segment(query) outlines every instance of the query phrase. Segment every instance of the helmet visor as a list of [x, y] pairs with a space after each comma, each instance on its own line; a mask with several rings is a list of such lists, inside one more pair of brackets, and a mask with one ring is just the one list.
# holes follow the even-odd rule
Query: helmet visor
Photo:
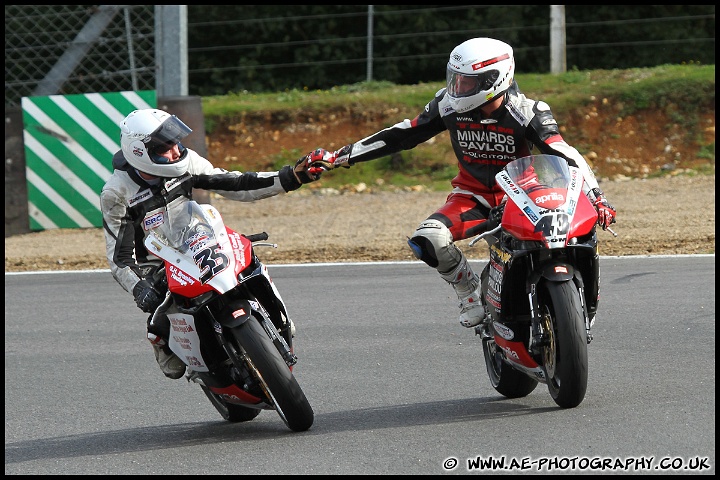
[[456, 98], [468, 97], [483, 91], [491, 90], [493, 86], [499, 77], [499, 70], [491, 70], [477, 74], [465, 74], [454, 71], [449, 68], [447, 70], [447, 90], [450, 95]]
[[163, 157], [156, 156], [169, 150], [193, 131], [183, 122], [180, 119], [173, 115], [162, 123], [158, 128], [143, 140], [149, 153], [151, 158], [157, 163], [167, 163], [169, 160], [162, 161]]

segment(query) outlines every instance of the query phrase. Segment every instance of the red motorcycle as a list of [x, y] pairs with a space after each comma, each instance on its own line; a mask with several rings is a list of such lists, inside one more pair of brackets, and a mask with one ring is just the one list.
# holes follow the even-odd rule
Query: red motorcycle
[[293, 326], [284, 303], [265, 266], [254, 253], [254, 246], [275, 246], [261, 241], [268, 239], [267, 234], [241, 235], [225, 225], [218, 211], [210, 205], [201, 205], [191, 201], [169, 207], [163, 223], [152, 230], [145, 240], [146, 249], [164, 262], [154, 275], [156, 288], [167, 292], [165, 300], [153, 315], [152, 324], [169, 320], [168, 346], [186, 365], [186, 379], [198, 384], [222, 417], [231, 422], [251, 421], [263, 410], [275, 410], [287, 426], [294, 431], [306, 431], [314, 421], [314, 412], [292, 372], [297, 359], [293, 351]]
[[597, 211], [587, 196], [582, 193], [583, 178], [578, 168], [569, 166], [563, 158], [550, 155], [534, 155], [511, 161], [496, 177], [497, 184], [507, 193], [507, 201], [494, 209], [485, 225], [487, 230], [472, 240], [470, 246], [485, 238], [489, 246], [489, 261], [481, 274], [481, 298], [488, 313], [487, 321], [474, 329], [481, 338], [487, 371], [492, 385], [497, 392], [508, 398], [524, 397], [531, 393], [539, 382], [547, 384], [549, 392], [556, 404], [564, 408], [576, 407], [583, 401], [586, 392], [588, 377], [588, 346], [593, 338], [591, 332], [599, 297], [599, 259], [596, 233]]

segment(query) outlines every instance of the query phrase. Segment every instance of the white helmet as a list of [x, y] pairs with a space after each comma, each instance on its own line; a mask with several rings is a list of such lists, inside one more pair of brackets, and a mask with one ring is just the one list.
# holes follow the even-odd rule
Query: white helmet
[[477, 108], [493, 100], [508, 90], [513, 81], [515, 67], [512, 47], [501, 41], [489, 38], [475, 38], [466, 41], [454, 48], [450, 55], [447, 67], [447, 90], [450, 105], [456, 112], [461, 113]]
[[[121, 134], [121, 148], [124, 156], [128, 163], [139, 171], [159, 177], [178, 177], [187, 172], [189, 165], [188, 150], [179, 142], [193, 131], [188, 126], [175, 116], [158, 109], [133, 110], [120, 124]], [[157, 154], [165, 152], [178, 143], [181, 155], [178, 160], [172, 161]]]

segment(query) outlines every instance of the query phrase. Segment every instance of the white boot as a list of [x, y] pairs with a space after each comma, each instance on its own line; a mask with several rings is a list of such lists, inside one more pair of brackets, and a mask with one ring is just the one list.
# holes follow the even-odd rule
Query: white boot
[[454, 288], [460, 302], [459, 306], [461, 310], [459, 320], [461, 325], [468, 328], [474, 327], [480, 324], [485, 318], [485, 309], [482, 304], [480, 297], [479, 288], [480, 281], [479, 276], [475, 274], [464, 256], [459, 264], [450, 272], [445, 274], [441, 273], [441, 277], [449, 283]]

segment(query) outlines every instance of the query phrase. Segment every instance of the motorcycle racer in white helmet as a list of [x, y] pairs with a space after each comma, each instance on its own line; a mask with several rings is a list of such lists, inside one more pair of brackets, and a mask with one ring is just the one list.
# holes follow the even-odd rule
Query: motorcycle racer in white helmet
[[[171, 178], [178, 177], [187, 172], [190, 162], [187, 149], [179, 142], [193, 131], [177, 117], [161, 110], [153, 109], [132, 111], [120, 124], [121, 134], [121, 150], [126, 161], [138, 171], [154, 176]], [[181, 157], [172, 160], [160, 155], [176, 145], [179, 147]]]
[[[489, 217], [492, 208], [503, 202], [504, 192], [495, 182], [495, 175], [510, 161], [529, 155], [536, 149], [542, 153], [560, 156], [573, 166], [579, 167], [585, 179], [583, 190], [598, 210], [598, 223], [604, 230], [615, 222], [616, 211], [605, 199], [593, 173], [582, 155], [565, 141], [547, 103], [530, 99], [521, 92], [515, 80], [515, 60], [511, 46], [499, 40], [490, 38], [472, 38], [455, 47], [450, 54], [446, 68], [446, 84], [414, 119], [407, 119], [332, 152], [319, 148], [309, 154], [313, 168], [333, 169], [387, 156], [403, 150], [409, 150], [447, 130], [458, 164], [458, 175], [450, 182], [453, 188], [445, 203], [418, 226], [408, 243], [416, 257], [438, 271], [441, 277], [456, 290], [461, 310], [460, 323], [466, 327], [475, 327], [486, 320], [486, 314], [479, 292], [479, 278], [454, 242], [472, 237]], [[584, 279], [586, 287], [586, 305], [593, 321], [597, 307], [599, 287], [598, 261], [594, 258], [595, 277]]]
[[167, 348], [166, 339], [169, 332], [169, 324], [156, 325], [150, 322], [152, 314], [164, 299], [164, 293], [147, 278], [159, 261], [145, 250], [144, 239], [153, 228], [164, 222], [168, 211], [180, 202], [190, 202], [194, 188], [208, 190], [237, 201], [254, 201], [298, 189], [303, 184], [318, 180], [319, 172], [309, 172], [309, 158], [305, 155], [293, 165], [286, 165], [278, 171], [266, 172], [238, 172], [214, 167], [209, 161], [180, 143], [193, 131], [177, 117], [162, 110], [152, 108], [133, 111], [120, 124], [120, 150], [112, 157], [113, 173], [102, 188], [100, 199], [106, 246], [106, 255], [112, 276], [127, 291], [132, 293], [139, 308], [150, 315], [148, 322], [148, 338], [152, 344], [157, 362], [165, 375], [170, 378], [179, 378], [185, 373], [185, 364]]
[[447, 68], [447, 93], [450, 106], [459, 114], [482, 106], [504, 94], [510, 87], [514, 79], [515, 66], [512, 48], [506, 43], [488, 38], [476, 38], [467, 41], [456, 47], [451, 53]]

